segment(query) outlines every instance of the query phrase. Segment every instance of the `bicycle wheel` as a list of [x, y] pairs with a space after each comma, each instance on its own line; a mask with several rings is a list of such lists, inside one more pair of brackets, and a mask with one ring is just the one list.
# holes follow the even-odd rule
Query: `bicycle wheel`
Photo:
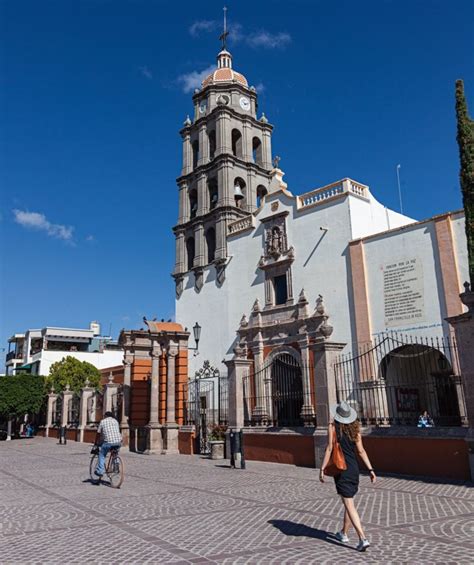
[[110, 481], [110, 486], [113, 488], [120, 488], [124, 478], [124, 465], [119, 455], [113, 455], [111, 454], [109, 458], [106, 473]]
[[94, 473], [96, 469], [98, 462], [98, 454], [94, 454], [91, 458], [90, 463], [90, 477], [92, 481], [94, 481], [98, 480], [98, 478]]

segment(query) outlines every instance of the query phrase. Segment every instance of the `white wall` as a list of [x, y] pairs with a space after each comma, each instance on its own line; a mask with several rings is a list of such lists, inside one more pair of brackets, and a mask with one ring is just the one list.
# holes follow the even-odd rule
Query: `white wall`
[[87, 361], [99, 369], [120, 365], [123, 363], [123, 351], [116, 351], [112, 350], [101, 353], [95, 352], [69, 352], [44, 350], [31, 357], [31, 362], [34, 363], [39, 360], [40, 361], [38, 374], [45, 376], [49, 375], [50, 368], [52, 364], [68, 356], [74, 357], [80, 361]]

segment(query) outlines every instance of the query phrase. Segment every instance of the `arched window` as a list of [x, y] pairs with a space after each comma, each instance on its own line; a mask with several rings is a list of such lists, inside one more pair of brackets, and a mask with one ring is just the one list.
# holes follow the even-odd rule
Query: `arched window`
[[232, 151], [233, 155], [239, 158], [242, 158], [242, 136], [239, 130], [233, 128], [232, 133]]
[[193, 168], [196, 168], [198, 164], [199, 158], [199, 142], [200, 141], [196, 140], [192, 143], [193, 157]]
[[198, 205], [197, 195], [197, 191], [193, 188], [189, 193], [190, 216], [191, 220], [192, 219], [196, 216]]
[[216, 240], [216, 236], [214, 228], [210, 227], [206, 232], [205, 235], [207, 247], [207, 263], [213, 262], [215, 258]]
[[258, 137], [254, 137], [252, 141], [253, 161], [257, 164], [261, 166], [262, 166], [263, 162], [262, 144], [260, 139]]
[[209, 141], [209, 148], [210, 160], [214, 159], [216, 150], [216, 130], [211, 130], [208, 135]]
[[266, 196], [268, 192], [264, 185], [258, 185], [256, 190], [257, 196], [257, 206], [258, 208], [262, 205], [264, 197]]
[[187, 269], [188, 271], [192, 269], [193, 268], [195, 253], [195, 241], [193, 237], [189, 237], [186, 241], [187, 261]]
[[234, 181], [234, 196], [235, 206], [242, 209], [245, 198], [246, 184], [242, 178], [238, 177]]
[[209, 179], [208, 182], [209, 202], [209, 206], [210, 210], [214, 209], [217, 205], [218, 199], [218, 186], [217, 179], [213, 178], [215, 179]]

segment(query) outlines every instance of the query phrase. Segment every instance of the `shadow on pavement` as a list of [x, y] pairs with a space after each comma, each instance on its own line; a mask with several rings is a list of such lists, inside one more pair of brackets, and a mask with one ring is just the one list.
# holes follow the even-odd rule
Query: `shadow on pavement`
[[288, 536], [297, 536], [315, 538], [344, 548], [353, 550], [354, 548], [341, 543], [335, 538], [333, 533], [307, 526], [303, 524], [293, 522], [285, 520], [269, 520], [268, 523], [279, 529], [282, 533]]

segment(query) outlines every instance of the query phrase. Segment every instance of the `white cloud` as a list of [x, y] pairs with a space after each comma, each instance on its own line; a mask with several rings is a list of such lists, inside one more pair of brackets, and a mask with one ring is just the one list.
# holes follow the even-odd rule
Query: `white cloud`
[[257, 84], [256, 83], [255, 88], [258, 94], [262, 94], [265, 90], [265, 85], [261, 82]]
[[258, 48], [260, 47], [268, 49], [280, 49], [286, 47], [291, 41], [291, 35], [285, 32], [273, 33], [264, 30], [263, 30], [246, 35], [246, 41], [248, 45], [254, 48]]
[[192, 92], [196, 88], [200, 88], [203, 80], [211, 73], [215, 70], [215, 65], [212, 65], [201, 71], [192, 71], [192, 72], [180, 75], [177, 79], [177, 81], [182, 87], [183, 92], [186, 93]]
[[85, 238], [87, 242], [93, 242], [95, 241], [95, 237], [93, 235], [89, 235]]
[[192, 37], [198, 37], [202, 32], [207, 33], [216, 30], [219, 25], [217, 21], [213, 20], [200, 20], [194, 22], [189, 28], [189, 32]]
[[153, 74], [151, 70], [146, 66], [140, 66], [139, 69], [142, 75], [146, 78], [150, 80], [154, 79], [153, 78]]
[[53, 224], [47, 220], [44, 214], [35, 212], [31, 212], [14, 209], [13, 211], [15, 218], [15, 222], [26, 228], [33, 229], [46, 232], [49, 236], [66, 241], [72, 242], [74, 227], [58, 224]]

